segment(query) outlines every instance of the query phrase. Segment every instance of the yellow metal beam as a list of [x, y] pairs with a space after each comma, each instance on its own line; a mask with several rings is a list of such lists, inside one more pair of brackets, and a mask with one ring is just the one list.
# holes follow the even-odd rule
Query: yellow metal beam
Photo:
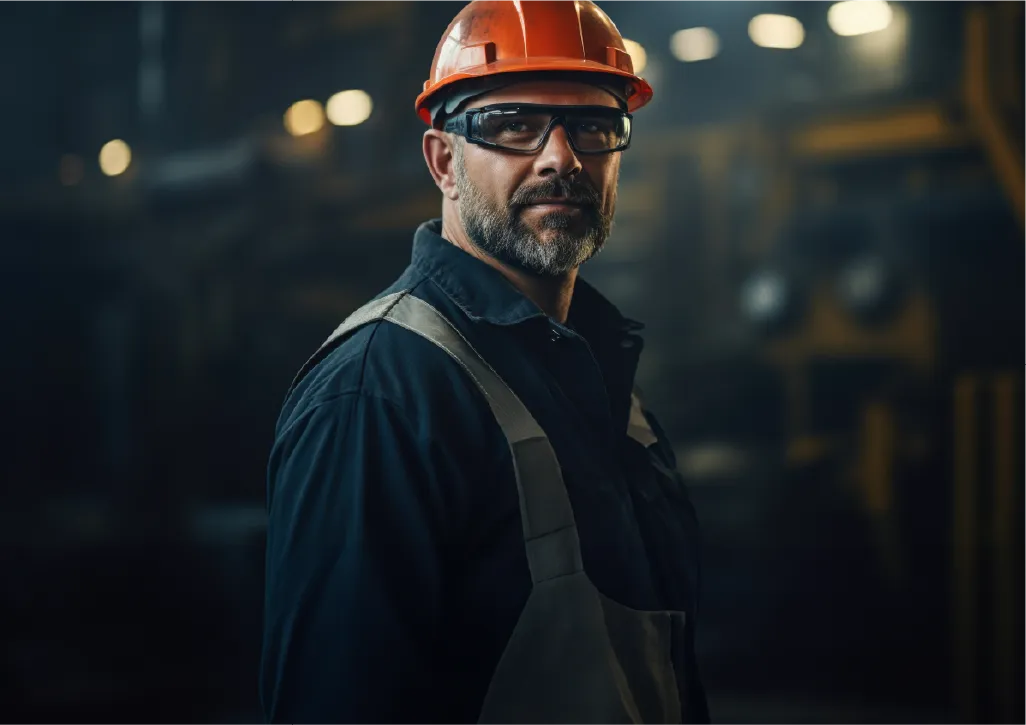
[[796, 368], [812, 357], [856, 357], [875, 356], [900, 360], [916, 367], [919, 371], [928, 372], [934, 365], [936, 352], [935, 331], [935, 316], [931, 302], [923, 290], [913, 289], [902, 307], [887, 324], [872, 328], [864, 327], [851, 318], [838, 301], [830, 284], [824, 280], [814, 284], [807, 305], [807, 319], [795, 333], [769, 342], [765, 348], [766, 359], [787, 369]]
[[988, 76], [987, 48], [988, 40], [987, 7], [973, 7], [968, 12], [966, 31], [966, 45], [964, 98], [974, 127], [979, 135], [991, 164], [1022, 228], [1026, 227], [1026, 184], [1022, 154], [1018, 152], [1009, 136], [1010, 129], [1004, 128], [991, 98]]
[[881, 400], [874, 400], [866, 403], [862, 409], [859, 448], [859, 461], [858, 470], [864, 502], [871, 520], [874, 541], [882, 568], [893, 585], [901, 581], [905, 567], [894, 512], [894, 481], [898, 426], [894, 410], [890, 404]]
[[930, 104], [891, 110], [885, 113], [854, 118], [846, 118], [817, 123], [799, 130], [791, 136], [790, 145], [793, 153], [800, 156], [838, 156], [871, 154], [925, 148], [948, 148], [966, 143], [969, 137], [962, 129], [952, 123], [938, 105]]
[[864, 500], [870, 513], [876, 516], [888, 515], [893, 507], [893, 469], [896, 429], [893, 413], [889, 405], [878, 400], [865, 404], [862, 413], [861, 445], [862, 463], [861, 469]]
[[[1014, 374], [1002, 374], [993, 379], [993, 418], [994, 492], [992, 510], [994, 605], [993, 632], [996, 722], [1013, 722], [1016, 715], [1015, 693], [1016, 689], [1015, 666], [1016, 651], [1021, 652], [1016, 645], [1016, 602], [1015, 581], [1022, 572], [1021, 564], [1017, 569], [1015, 561], [1015, 549], [1021, 551], [1022, 541], [1015, 538], [1015, 524], [1018, 519], [1015, 490], [1017, 475], [1017, 463], [1022, 457], [1016, 455], [1016, 444], [1023, 439], [1016, 435], [1016, 415], [1018, 382]], [[1020, 609], [1018, 613], [1020, 623], [1022, 613]]]
[[[1024, 2], [1002, 2], [994, 4], [996, 26], [1004, 32], [993, 38], [991, 43], [995, 67], [1006, 69], [994, 77], [995, 86], [993, 96], [996, 106], [1003, 111], [1012, 111], [1022, 115], [1024, 100], [1023, 93], [1022, 50], [1015, 38], [1016, 31], [1020, 32], [1024, 24]], [[1018, 67], [1018, 73], [1012, 70]]]

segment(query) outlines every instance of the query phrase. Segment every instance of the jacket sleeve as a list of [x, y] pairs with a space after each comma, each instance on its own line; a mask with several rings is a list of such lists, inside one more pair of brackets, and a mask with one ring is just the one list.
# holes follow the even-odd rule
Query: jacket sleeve
[[352, 392], [316, 405], [290, 421], [275, 440], [268, 471], [268, 527], [263, 655], [260, 688], [265, 715], [270, 722], [389, 722], [424, 721], [431, 689], [432, 655], [439, 632], [446, 521], [439, 450], [410, 424], [400, 409], [383, 399]]

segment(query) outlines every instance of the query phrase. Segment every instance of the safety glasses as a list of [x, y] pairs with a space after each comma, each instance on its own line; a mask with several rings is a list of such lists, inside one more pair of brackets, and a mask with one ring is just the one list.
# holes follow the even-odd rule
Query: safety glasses
[[443, 130], [461, 135], [471, 143], [518, 153], [533, 153], [543, 147], [556, 123], [560, 123], [566, 131], [573, 151], [580, 154], [602, 154], [625, 150], [630, 146], [632, 123], [632, 115], [619, 109], [602, 106], [572, 106], [513, 103], [502, 103], [465, 111], [447, 120]]

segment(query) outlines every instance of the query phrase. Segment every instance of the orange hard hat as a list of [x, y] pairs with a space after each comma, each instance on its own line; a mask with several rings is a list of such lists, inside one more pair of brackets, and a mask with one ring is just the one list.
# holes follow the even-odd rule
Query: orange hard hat
[[635, 111], [650, 101], [653, 94], [651, 86], [634, 73], [632, 60], [615, 25], [604, 12], [589, 0], [475, 0], [462, 9], [449, 25], [437, 47], [432, 63], [430, 75], [415, 103], [417, 114], [428, 124], [432, 124], [431, 105], [456, 83], [509, 73], [548, 72], [600, 74], [605, 79], [624, 83], [623, 95], [629, 111]]

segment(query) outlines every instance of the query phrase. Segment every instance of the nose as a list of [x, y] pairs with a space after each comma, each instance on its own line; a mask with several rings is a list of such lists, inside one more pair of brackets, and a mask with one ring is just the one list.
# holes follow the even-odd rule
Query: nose
[[553, 126], [547, 139], [535, 158], [535, 171], [540, 176], [548, 176], [555, 175], [561, 178], [574, 176], [582, 170], [582, 166], [571, 146], [568, 133], [560, 121]]

